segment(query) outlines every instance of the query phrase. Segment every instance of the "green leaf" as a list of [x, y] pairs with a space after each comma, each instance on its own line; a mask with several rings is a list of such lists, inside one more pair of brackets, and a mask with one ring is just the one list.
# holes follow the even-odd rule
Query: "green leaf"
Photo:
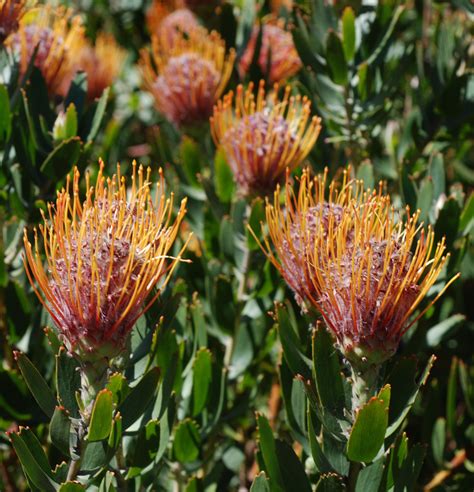
[[[250, 215], [248, 221], [248, 226], [255, 234], [258, 238], [260, 235], [260, 223], [265, 220], [265, 210], [264, 201], [260, 198], [256, 198], [251, 205], [251, 210]], [[250, 251], [259, 250], [259, 246], [252, 233], [251, 234], [248, 228], [246, 231], [247, 237], [247, 244]]]
[[118, 373], [113, 373], [110, 377], [106, 387], [108, 389], [112, 392], [113, 400], [114, 405], [120, 405], [125, 399], [128, 395], [130, 391], [126, 378], [122, 374]]
[[453, 335], [455, 331], [465, 320], [467, 316], [460, 314], [455, 314], [437, 324], [428, 330], [426, 334], [426, 340], [429, 347], [435, 347], [439, 345], [443, 340]]
[[110, 434], [112, 427], [113, 403], [113, 396], [111, 391], [107, 389], [103, 389], [97, 394], [92, 411], [87, 438], [89, 442], [100, 441], [106, 439]]
[[0, 116], [0, 141], [2, 144], [8, 141], [11, 131], [11, 119], [10, 104], [8, 92], [6, 86], [0, 83], [0, 109], [1, 107]]
[[110, 88], [106, 88], [102, 94], [97, 105], [90, 131], [87, 137], [88, 142], [92, 141], [96, 137], [98, 132], [100, 128], [101, 123], [104, 116], [109, 94]]
[[66, 456], [70, 456], [69, 446], [71, 422], [67, 413], [64, 407], [56, 406], [49, 428], [49, 433], [52, 443]]
[[202, 348], [197, 352], [193, 367], [193, 416], [198, 415], [202, 410], [206, 404], [210, 385], [212, 380], [212, 356], [210, 351], [206, 348]]
[[41, 166], [41, 172], [50, 178], [55, 179], [61, 179], [70, 171], [71, 167], [77, 163], [82, 149], [82, 144], [79, 137], [73, 137], [63, 141], [53, 149], [53, 151], [46, 157]]
[[155, 457], [159, 449], [160, 437], [160, 423], [156, 418], [148, 422], [145, 427], [141, 429], [139, 436], [137, 440], [137, 444], [132, 462], [134, 467], [146, 467]]
[[351, 431], [347, 447], [347, 456], [351, 461], [364, 462], [371, 462], [377, 455], [383, 444], [388, 423], [388, 411], [386, 402], [374, 397], [358, 411], [355, 421]]
[[417, 372], [417, 362], [415, 358], [400, 358], [396, 363], [387, 380], [391, 387], [391, 400], [389, 414], [389, 424], [386, 436], [387, 437], [394, 433], [403, 422], [414, 403], [420, 389], [421, 385], [425, 384], [434, 361], [436, 357], [432, 356], [429, 360], [424, 370], [417, 381], [415, 381], [415, 376]]
[[431, 438], [431, 444], [432, 454], [435, 462], [439, 468], [442, 468], [444, 464], [444, 452], [446, 444], [446, 419], [442, 417], [438, 417], [433, 428], [433, 432]]
[[471, 193], [465, 205], [460, 217], [459, 228], [459, 232], [463, 235], [467, 235], [471, 233], [474, 227], [474, 193]]
[[358, 70], [358, 88], [359, 96], [363, 102], [367, 98], [368, 90], [368, 64], [364, 62], [359, 65]]
[[348, 80], [348, 69], [347, 65], [341, 40], [334, 30], [330, 30], [326, 42], [326, 60], [329, 67], [332, 80], [339, 85], [346, 85]]
[[80, 388], [80, 379], [79, 364], [77, 360], [68, 354], [64, 347], [61, 347], [57, 356], [56, 357], [56, 386], [58, 394], [58, 398], [60, 402], [70, 414], [74, 418], [80, 418], [79, 409], [76, 397], [76, 393]]
[[346, 489], [343, 482], [342, 478], [338, 475], [334, 473], [330, 473], [322, 475], [316, 485], [315, 492], [344, 492]]
[[374, 175], [373, 164], [369, 161], [363, 161], [359, 166], [357, 173], [356, 179], [363, 180], [365, 189], [368, 188], [373, 189], [375, 184]]
[[420, 211], [420, 222], [426, 222], [429, 215], [430, 210], [433, 203], [434, 193], [434, 188], [432, 179], [429, 176], [422, 181], [418, 192], [417, 201], [417, 207]]
[[284, 305], [280, 304], [276, 305], [276, 310], [278, 325], [278, 330], [283, 350], [283, 354], [288, 365], [294, 375], [300, 374], [306, 380], [311, 378], [310, 362], [303, 354], [300, 347], [300, 343], [289, 315], [288, 310]]
[[34, 486], [45, 492], [55, 492], [59, 487], [53, 479], [53, 475], [47, 458], [36, 436], [28, 428], [21, 428], [18, 433], [14, 432], [9, 435], [11, 441], [25, 473]]
[[383, 477], [384, 469], [384, 458], [382, 458], [365, 467], [358, 474], [356, 485], [355, 492], [378, 492]]
[[344, 52], [346, 60], [349, 62], [353, 60], [355, 53], [356, 34], [355, 29], [355, 15], [353, 9], [350, 7], [346, 7], [343, 12], [342, 19], [342, 35]]
[[446, 247], [448, 250], [452, 249], [453, 244], [456, 239], [459, 228], [461, 210], [458, 203], [454, 197], [450, 197], [444, 204], [442, 209], [440, 210], [439, 215], [434, 228], [436, 241], [440, 241], [443, 236], [446, 238]]
[[108, 449], [106, 441], [96, 441], [94, 442], [89, 442], [86, 447], [81, 464], [81, 470], [91, 472], [98, 470], [110, 461], [108, 454]]
[[123, 422], [123, 429], [125, 430], [133, 424], [144, 412], [153, 398], [158, 388], [158, 383], [160, 376], [160, 370], [157, 368], [152, 368], [140, 381], [135, 387], [133, 387], [128, 395], [121, 405], [119, 405], [118, 410], [122, 416]]
[[71, 138], [77, 136], [78, 124], [77, 116], [77, 112], [74, 104], [72, 102], [68, 107], [66, 113], [60, 113], [57, 118], [54, 125], [53, 130], [53, 137], [56, 142]]
[[220, 200], [225, 203], [230, 202], [233, 196], [235, 188], [233, 172], [227, 162], [225, 154], [223, 150], [219, 149], [216, 154], [214, 163], [215, 167], [215, 177], [214, 175], [216, 193]]
[[334, 347], [333, 339], [328, 331], [320, 324], [313, 333], [313, 375], [316, 385], [318, 394], [322, 407], [337, 416], [342, 416], [345, 404], [345, 395], [338, 354]]
[[255, 478], [251, 486], [250, 491], [251, 492], [271, 492], [271, 491], [268, 478], [266, 476], [265, 472], [261, 471]]
[[332, 467], [326, 457], [324, 453], [321, 445], [316, 434], [313, 422], [313, 418], [310, 406], [307, 411], [308, 429], [308, 433], [312, 457], [316, 467], [318, 473], [325, 473], [333, 471]]
[[284, 488], [283, 483], [284, 484], [282, 475], [278, 461], [276, 445], [272, 430], [266, 418], [262, 415], [257, 415], [257, 419], [259, 442], [259, 446], [267, 472], [271, 482], [271, 490], [279, 490]]
[[429, 167], [429, 175], [431, 176], [433, 185], [433, 197], [436, 201], [440, 196], [446, 192], [446, 186], [445, 167], [443, 155], [441, 153], [437, 153], [432, 156]]
[[446, 402], [446, 415], [447, 429], [454, 438], [456, 435], [457, 427], [456, 423], [457, 417], [457, 388], [458, 380], [457, 375], [458, 359], [455, 357], [453, 357], [450, 370], [448, 381], [447, 395]]
[[62, 484], [60, 488], [59, 487], [59, 492], [85, 492], [86, 490], [85, 486], [78, 482], [68, 482], [63, 484]]
[[109, 436], [107, 444], [108, 448], [108, 455], [110, 459], [114, 456], [116, 452], [122, 441], [122, 418], [119, 412], [113, 417], [112, 428]]
[[284, 490], [289, 492], [296, 490], [299, 492], [311, 492], [311, 486], [306, 475], [305, 470], [302, 464], [291, 447], [285, 442], [278, 439], [275, 441], [276, 449], [276, 453], [280, 469], [285, 471], [282, 475]]
[[195, 461], [198, 459], [201, 447], [201, 441], [197, 424], [190, 419], [186, 419], [179, 423], [175, 430], [174, 435], [173, 449], [176, 459], [182, 463], [186, 463]]
[[41, 408], [48, 417], [52, 418], [57, 403], [53, 393], [42, 376], [25, 354], [15, 351], [14, 356], [17, 362], [21, 372], [33, 396]]
[[189, 182], [195, 186], [200, 186], [196, 175], [202, 171], [201, 152], [198, 145], [191, 138], [184, 136], [179, 149], [180, 157], [183, 167], [183, 169]]

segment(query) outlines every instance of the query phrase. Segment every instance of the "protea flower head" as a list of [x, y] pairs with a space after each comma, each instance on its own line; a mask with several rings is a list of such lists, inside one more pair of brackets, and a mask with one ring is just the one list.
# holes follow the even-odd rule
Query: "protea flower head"
[[26, 10], [26, 0], [0, 0], [0, 44], [2, 44], [9, 35], [17, 31], [19, 27], [19, 23]]
[[278, 97], [278, 85], [266, 96], [264, 82], [261, 81], [255, 98], [252, 82], [245, 91], [242, 85], [238, 86], [235, 96], [233, 92], [228, 93], [215, 107], [211, 122], [211, 130], [215, 143], [223, 148], [241, 193], [245, 196], [259, 195], [264, 196], [273, 192], [277, 184], [284, 179], [286, 169], [298, 166], [311, 150], [317, 139], [321, 128], [319, 118], [310, 115], [310, 103], [308, 99], [299, 95], [293, 96], [289, 85], [284, 89], [282, 97]]
[[[56, 204], [49, 204], [48, 215], [34, 236], [34, 247], [24, 233], [25, 254], [24, 263], [28, 277], [38, 297], [53, 319], [69, 352], [78, 356], [82, 361], [110, 359], [120, 354], [125, 347], [128, 335], [138, 318], [146, 312], [157, 297], [161, 288], [167, 283], [184, 249], [174, 258], [169, 255], [185, 212], [185, 200], [182, 201], [176, 219], [172, 221], [173, 195], [169, 198], [165, 197], [163, 176], [160, 169], [160, 178], [154, 191], [150, 182], [150, 167], [145, 171], [141, 165], [137, 171], [134, 163], [130, 190], [118, 164], [116, 174], [111, 178], [104, 178], [102, 162], [95, 186], [91, 185], [89, 175], [86, 175], [86, 196], [84, 202], [80, 201], [79, 170], [75, 169], [72, 181], [68, 178], [66, 187], [57, 193]], [[45, 267], [40, 252], [40, 237], [43, 243], [46, 261]]]
[[172, 46], [177, 38], [184, 37], [192, 31], [200, 26], [199, 22], [191, 10], [184, 8], [178, 8], [174, 10], [168, 3], [161, 0], [154, 0], [146, 14], [146, 20], [149, 33], [157, 36], [162, 40], [162, 43]]
[[300, 70], [302, 64], [294, 45], [292, 35], [284, 29], [284, 23], [280, 20], [275, 20], [272, 18], [261, 24], [254, 27], [250, 38], [246, 48], [239, 62], [239, 71], [242, 79], [248, 71], [253, 60], [258, 39], [261, 31], [261, 44], [258, 59], [258, 65], [263, 74], [265, 74], [270, 83], [281, 82], [294, 75]]
[[44, 6], [30, 12], [27, 16], [23, 17], [18, 31], [8, 38], [7, 42], [13, 51], [19, 54], [20, 71], [22, 75], [26, 72], [32, 57], [35, 53], [34, 65], [41, 71], [44, 78], [50, 94], [56, 96], [65, 96], [78, 69], [78, 60], [84, 39], [80, 17], [72, 15], [72, 11], [61, 7], [54, 9], [50, 6]]
[[90, 101], [100, 97], [105, 89], [111, 85], [119, 75], [122, 69], [126, 56], [126, 52], [119, 46], [112, 35], [102, 33], [98, 35], [94, 46], [87, 42], [82, 49], [79, 62], [81, 70], [85, 71], [87, 75], [87, 96]]
[[215, 102], [221, 94], [230, 77], [235, 56], [233, 49], [227, 56], [225, 52], [225, 43], [216, 32], [207, 33], [203, 28], [192, 30], [188, 37], [177, 39], [171, 47], [156, 36], [152, 37], [152, 52], [142, 51], [141, 67], [146, 89], [153, 94], [158, 110], [166, 116], [170, 121], [179, 126], [184, 126], [206, 121], [212, 113], [212, 109]]
[[[438, 278], [449, 256], [445, 251], [444, 239], [436, 245], [431, 227], [425, 230], [418, 223], [419, 211], [411, 215], [407, 208], [405, 222], [398, 216], [391, 204], [389, 196], [384, 195], [381, 186], [378, 191], [364, 191], [363, 183], [349, 180], [346, 172], [340, 189], [333, 181], [326, 196], [326, 174], [311, 179], [307, 169], [302, 175], [297, 196], [288, 182], [286, 189], [285, 207], [280, 206], [280, 191], [276, 190], [273, 204], [267, 204], [266, 213], [270, 239], [266, 238], [264, 250], [290, 286], [304, 302], [320, 312], [326, 324], [335, 336], [339, 348], [352, 363], [380, 364], [395, 352], [403, 335], [442, 294], [457, 276], [453, 277], [423, 311], [413, 318], [413, 314]], [[276, 254], [272, 253], [271, 244], [275, 247]]]

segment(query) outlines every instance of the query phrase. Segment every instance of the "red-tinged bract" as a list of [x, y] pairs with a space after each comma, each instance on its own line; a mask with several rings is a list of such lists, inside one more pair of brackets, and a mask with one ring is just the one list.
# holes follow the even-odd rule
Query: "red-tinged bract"
[[2, 44], [8, 36], [18, 30], [20, 21], [26, 10], [26, 0], [0, 0], [0, 44]]
[[[117, 174], [110, 178], [105, 178], [102, 164], [94, 187], [91, 182], [86, 174], [86, 199], [82, 202], [79, 197], [79, 171], [75, 169], [72, 181], [68, 179], [66, 187], [59, 192], [55, 204], [50, 204], [48, 216], [34, 236], [34, 246], [30, 242], [25, 231], [24, 240], [26, 255], [24, 262], [27, 274], [37, 295], [53, 319], [68, 350], [83, 360], [109, 359], [119, 354], [125, 348], [128, 335], [138, 318], [147, 311], [169, 279], [184, 249], [174, 258], [169, 256], [185, 211], [185, 201], [182, 202], [176, 219], [172, 221], [173, 195], [166, 198], [162, 174], [154, 190], [150, 178], [150, 171], [134, 165], [130, 190], [117, 165]], [[39, 249], [42, 240], [46, 261], [45, 266]]]
[[321, 128], [319, 118], [310, 116], [310, 102], [304, 97], [292, 95], [289, 86], [284, 89], [282, 97], [278, 97], [278, 86], [266, 96], [263, 80], [255, 98], [253, 83], [245, 90], [242, 86], [238, 86], [235, 97], [232, 91], [216, 104], [211, 121], [211, 130], [215, 143], [223, 149], [241, 194], [245, 196], [263, 196], [273, 193], [277, 184], [284, 180], [285, 169], [297, 167], [314, 146]]

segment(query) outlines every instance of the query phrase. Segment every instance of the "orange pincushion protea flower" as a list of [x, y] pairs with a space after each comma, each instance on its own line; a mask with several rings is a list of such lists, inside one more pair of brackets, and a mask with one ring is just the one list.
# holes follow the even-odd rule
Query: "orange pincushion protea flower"
[[207, 33], [203, 28], [196, 29], [186, 38], [180, 38], [170, 47], [156, 36], [152, 37], [152, 52], [142, 51], [141, 64], [145, 87], [153, 94], [158, 110], [164, 114], [170, 121], [179, 126], [184, 125], [189, 125], [207, 120], [212, 113], [213, 105], [222, 92], [230, 77], [235, 56], [233, 49], [226, 57], [224, 42], [216, 32]]
[[[297, 197], [288, 182], [286, 190], [285, 209], [281, 208], [279, 189], [275, 193], [274, 204], [267, 204], [266, 215], [270, 237], [276, 251], [276, 255], [271, 251], [270, 241], [266, 238], [264, 250], [290, 286], [306, 303], [315, 307], [322, 315], [327, 325], [336, 337], [339, 346], [347, 358], [356, 363], [361, 360], [377, 365], [393, 355], [401, 338], [411, 325], [423, 315], [427, 308], [414, 319], [409, 321], [414, 312], [438, 278], [450, 254], [444, 256], [445, 248], [444, 240], [435, 245], [433, 232], [430, 227], [426, 232], [418, 223], [419, 211], [411, 215], [407, 209], [407, 222], [399, 221], [388, 196], [383, 195], [381, 186], [378, 192], [363, 191], [363, 183], [349, 181], [346, 172], [341, 189], [331, 182], [328, 198], [325, 199], [326, 173], [311, 180], [309, 171], [303, 171]], [[428, 306], [434, 303], [458, 276], [454, 276]]]
[[126, 56], [125, 50], [119, 47], [112, 35], [101, 33], [97, 38], [94, 46], [88, 43], [85, 44], [81, 52], [80, 59], [80, 68], [86, 72], [87, 76], [87, 95], [89, 100], [93, 100], [101, 96], [104, 90], [111, 85], [118, 76], [123, 66]]
[[292, 96], [290, 86], [286, 87], [282, 98], [278, 98], [278, 89], [277, 85], [267, 98], [262, 80], [255, 99], [252, 83], [245, 91], [241, 85], [237, 88], [235, 100], [233, 92], [228, 93], [216, 106], [211, 120], [211, 130], [215, 143], [223, 148], [241, 193], [246, 196], [259, 195], [266, 195], [273, 192], [277, 184], [283, 179], [287, 167], [293, 168], [299, 165], [315, 144], [321, 128], [319, 118], [310, 116], [310, 102], [306, 97]]
[[26, 6], [26, 0], [0, 0], [0, 43], [2, 44], [9, 35], [17, 31], [21, 19], [25, 12]]
[[7, 42], [15, 52], [19, 53], [20, 61], [20, 71], [22, 75], [25, 73], [35, 51], [37, 48], [34, 64], [41, 72], [51, 95], [65, 96], [79, 67], [78, 61], [84, 40], [80, 17], [72, 15], [71, 11], [60, 7], [54, 10], [48, 5], [31, 12], [21, 20], [19, 31], [8, 38]]
[[121, 176], [119, 165], [115, 176], [106, 179], [103, 174], [102, 162], [95, 186], [90, 186], [89, 175], [86, 176], [87, 197], [82, 204], [79, 197], [79, 170], [74, 171], [72, 190], [69, 178], [66, 187], [58, 193], [55, 205], [49, 204], [49, 221], [46, 217], [39, 229], [44, 245], [46, 268], [41, 258], [38, 233], [35, 229], [34, 247], [30, 244], [25, 230], [24, 240], [26, 255], [24, 262], [28, 277], [36, 293], [56, 324], [68, 350], [83, 358], [110, 358], [119, 354], [125, 345], [127, 336], [140, 316], [144, 314], [158, 296], [153, 290], [157, 285], [161, 288], [167, 283], [184, 249], [174, 258], [168, 257], [185, 212], [185, 199], [181, 204], [176, 220], [172, 222], [173, 196], [166, 198], [164, 191], [164, 181], [160, 171], [160, 180], [157, 184], [154, 199], [150, 180], [150, 167], [145, 172], [140, 165], [137, 175], [135, 162], [133, 166], [131, 190], [127, 190], [125, 178]]
[[168, 3], [161, 0], [154, 0], [146, 14], [146, 20], [148, 29], [150, 34], [158, 36], [161, 40], [169, 46], [173, 45], [176, 39], [187, 35], [195, 29], [199, 27], [200, 25], [195, 15], [189, 9], [181, 8], [174, 10]]
[[248, 71], [253, 60], [259, 34], [261, 29], [261, 45], [258, 58], [258, 65], [260, 69], [267, 77], [270, 83], [281, 82], [294, 75], [300, 70], [302, 64], [294, 45], [291, 33], [284, 30], [282, 21], [269, 20], [260, 26], [254, 26], [250, 39], [239, 63], [239, 71], [242, 78]]

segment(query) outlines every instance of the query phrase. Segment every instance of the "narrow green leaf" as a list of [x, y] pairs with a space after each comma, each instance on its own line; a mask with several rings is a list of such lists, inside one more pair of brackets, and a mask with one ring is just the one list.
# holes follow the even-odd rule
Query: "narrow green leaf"
[[373, 189], [375, 184], [374, 175], [373, 164], [369, 161], [363, 161], [359, 166], [357, 173], [357, 179], [363, 180], [364, 184], [364, 188], [368, 188]]
[[183, 463], [193, 462], [198, 459], [201, 447], [201, 442], [197, 425], [194, 421], [187, 419], [178, 424], [175, 430], [173, 446], [174, 454], [177, 460]]
[[70, 457], [69, 445], [71, 421], [64, 407], [56, 406], [49, 428], [49, 433], [52, 443], [65, 455]]
[[126, 378], [122, 374], [118, 373], [113, 373], [110, 377], [106, 387], [108, 389], [112, 392], [113, 398], [113, 404], [117, 405], [121, 404], [128, 395], [130, 391]]
[[344, 492], [346, 489], [342, 477], [334, 473], [329, 473], [327, 474], [323, 474], [319, 479], [316, 485], [315, 492]]
[[268, 478], [266, 476], [265, 472], [261, 471], [255, 478], [251, 486], [250, 491], [251, 492], [271, 492], [271, 491]]
[[355, 492], [378, 492], [383, 475], [384, 471], [384, 458], [382, 458], [365, 467], [358, 474], [356, 485]]
[[446, 419], [442, 417], [438, 417], [433, 428], [433, 432], [431, 438], [431, 445], [432, 453], [434, 460], [438, 467], [442, 468], [444, 463], [444, 453], [446, 442]]
[[310, 362], [304, 355], [301, 350], [299, 341], [292, 322], [289, 315], [287, 307], [279, 303], [276, 307], [276, 311], [278, 323], [278, 330], [283, 350], [283, 354], [293, 375], [297, 375], [300, 374], [306, 380], [311, 378]]
[[322, 407], [337, 416], [342, 416], [345, 404], [345, 396], [338, 353], [335, 349], [332, 338], [328, 331], [320, 324], [316, 329], [313, 336], [313, 375]]
[[202, 348], [197, 352], [193, 367], [193, 416], [199, 415], [206, 403], [212, 378], [212, 356], [210, 351], [206, 348]]
[[359, 65], [358, 70], [358, 88], [359, 96], [363, 102], [367, 98], [368, 90], [368, 64], [364, 62]]
[[158, 383], [160, 376], [160, 370], [157, 368], [152, 368], [140, 381], [135, 387], [133, 387], [128, 395], [121, 405], [119, 405], [118, 410], [122, 416], [123, 429], [125, 430], [133, 424], [144, 412], [153, 398], [158, 388]]
[[1, 107], [0, 116], [0, 142], [2, 143], [7, 142], [10, 136], [11, 130], [11, 119], [10, 104], [8, 92], [6, 86], [0, 83], [0, 109]]
[[55, 482], [46, 456], [38, 440], [30, 430], [25, 428], [21, 428], [18, 433], [12, 432], [9, 436], [25, 473], [28, 477], [32, 484], [42, 491], [47, 492], [55, 492], [60, 487]]
[[272, 430], [267, 419], [262, 415], [257, 415], [257, 419], [259, 442], [259, 447], [261, 451], [266, 470], [271, 482], [271, 490], [278, 490], [283, 489], [284, 485], [283, 479], [277, 457], [276, 445]]
[[432, 157], [429, 166], [429, 175], [431, 176], [433, 184], [433, 192], [434, 200], [437, 200], [442, 194], [446, 193], [446, 186], [445, 167], [443, 155], [440, 153], [435, 153]]
[[356, 419], [351, 431], [347, 447], [347, 453], [348, 457], [351, 461], [364, 462], [371, 462], [377, 455], [380, 449], [383, 444], [388, 422], [388, 410], [384, 401], [374, 397], [357, 412]]
[[446, 414], [447, 428], [451, 435], [455, 437], [457, 428], [456, 424], [456, 420], [457, 384], [457, 375], [458, 359], [455, 357], [453, 357], [450, 370], [448, 382], [447, 396], [446, 403]]
[[[265, 218], [265, 210], [264, 201], [260, 198], [256, 198], [251, 205], [251, 211], [250, 216], [248, 220], [248, 226], [256, 235], [258, 238], [260, 235], [260, 224]], [[248, 229], [246, 230], [247, 238], [247, 242], [249, 250], [258, 250], [259, 246], [252, 233]]]
[[333, 471], [332, 467], [325, 456], [321, 445], [318, 440], [318, 436], [316, 434], [313, 422], [311, 408], [308, 408], [307, 414], [308, 426], [308, 432], [311, 451], [312, 456], [318, 473], [325, 473]]
[[444, 236], [446, 240], [446, 246], [449, 251], [451, 249], [456, 239], [459, 228], [461, 210], [458, 203], [454, 197], [450, 197], [444, 204], [442, 209], [440, 211], [434, 228], [435, 234], [435, 240], [438, 241]]
[[196, 175], [202, 171], [201, 152], [198, 145], [191, 138], [184, 136], [179, 149], [180, 157], [186, 177], [193, 186], [200, 186]]
[[454, 331], [464, 322], [466, 318], [465, 315], [459, 314], [455, 314], [437, 324], [429, 329], [426, 334], [426, 340], [429, 347], [435, 347], [439, 345], [441, 341], [453, 335]]
[[59, 487], [59, 492], [82, 492], [86, 491], [86, 490], [85, 486], [78, 482], [67, 482], [63, 484]]
[[342, 31], [343, 45], [345, 57], [348, 62], [352, 61], [354, 57], [355, 53], [356, 36], [355, 27], [355, 17], [354, 10], [350, 7], [346, 7], [343, 12], [342, 19]]
[[230, 202], [234, 192], [235, 186], [233, 173], [226, 159], [225, 152], [221, 149], [216, 152], [214, 166], [215, 164], [215, 187], [216, 193], [220, 200], [225, 203]]
[[78, 160], [81, 152], [82, 144], [79, 137], [72, 137], [72, 138], [64, 140], [58, 145], [53, 150], [46, 158], [41, 165], [41, 172], [47, 176], [54, 179], [61, 179], [70, 171], [71, 165], [74, 165]]
[[94, 140], [100, 128], [101, 123], [104, 116], [109, 94], [110, 88], [106, 88], [102, 94], [97, 105], [97, 106], [92, 123], [90, 131], [87, 137], [87, 142]]
[[326, 42], [326, 60], [329, 67], [332, 80], [339, 85], [343, 85], [347, 84], [348, 78], [348, 69], [341, 40], [335, 31], [330, 30]]
[[89, 442], [100, 441], [108, 438], [112, 428], [113, 400], [113, 396], [111, 391], [107, 389], [103, 389], [97, 394], [92, 411], [87, 438]]
[[31, 392], [41, 408], [49, 418], [52, 418], [57, 403], [53, 393], [42, 376], [25, 354], [15, 351], [14, 356], [17, 362], [21, 372]]
[[285, 491], [291, 491], [296, 490], [299, 492], [311, 492], [311, 486], [306, 475], [303, 465], [296, 455], [292, 448], [285, 442], [278, 439], [275, 441], [276, 449], [276, 453], [280, 469], [285, 471], [282, 474], [283, 483]]
[[434, 193], [434, 188], [432, 179], [429, 176], [422, 181], [418, 192], [417, 201], [417, 207], [420, 211], [420, 216], [419, 220], [422, 222], [426, 221], [429, 215], [430, 210], [433, 203]]
[[470, 234], [474, 228], [474, 193], [471, 193], [465, 205], [460, 217], [459, 228], [459, 232], [464, 235]]
[[56, 385], [58, 396], [60, 402], [70, 414], [74, 418], [80, 418], [79, 409], [76, 397], [76, 393], [80, 388], [80, 379], [79, 364], [77, 360], [68, 354], [64, 347], [61, 347], [58, 354], [56, 357]]

